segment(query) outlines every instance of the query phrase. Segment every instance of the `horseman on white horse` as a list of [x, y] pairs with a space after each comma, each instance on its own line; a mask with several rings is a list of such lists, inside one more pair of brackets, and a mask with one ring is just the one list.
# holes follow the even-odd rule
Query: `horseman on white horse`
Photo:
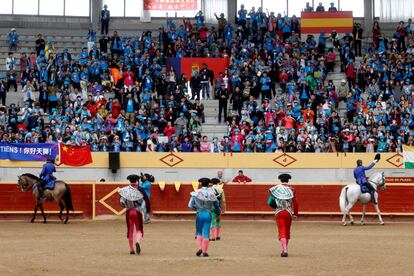
[[376, 163], [381, 159], [380, 154], [376, 154], [375, 158], [372, 163], [368, 166], [363, 166], [362, 160], [357, 160], [357, 166], [354, 170], [354, 177], [356, 181], [357, 184], [360, 185], [362, 194], [363, 193], [365, 193], [369, 192], [371, 195], [371, 199], [374, 204], [376, 204], [375, 194], [375, 190], [372, 186], [367, 180], [365, 173], [366, 170], [369, 170], [374, 167]]
[[350, 213], [351, 209], [358, 200], [363, 206], [363, 208], [361, 220], [361, 224], [364, 224], [364, 219], [366, 207], [368, 203], [372, 202], [379, 218], [380, 223], [384, 225], [380, 212], [378, 205], [378, 197], [377, 188], [385, 189], [385, 179], [383, 173], [375, 173], [369, 177], [368, 181], [365, 175], [365, 171], [369, 170], [375, 166], [381, 158], [380, 154], [376, 154], [374, 161], [368, 166], [364, 167], [361, 160], [357, 160], [357, 166], [354, 170], [354, 175], [357, 184], [350, 184], [344, 187], [341, 192], [339, 200], [341, 212], [343, 213], [343, 217], [342, 221], [343, 225], [346, 225], [346, 215], [348, 215], [350, 219], [351, 224], [354, 223], [352, 215]]

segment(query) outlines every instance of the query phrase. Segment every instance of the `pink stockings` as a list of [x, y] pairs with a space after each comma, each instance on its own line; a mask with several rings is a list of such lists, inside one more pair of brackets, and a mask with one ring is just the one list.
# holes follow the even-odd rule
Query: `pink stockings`
[[281, 238], [279, 241], [281, 246], [282, 252], [283, 252], [287, 253], [288, 251], [288, 239], [284, 238]]
[[[131, 252], [135, 252], [134, 244], [133, 235], [131, 235], [128, 237], [129, 247], [130, 245], [130, 250]], [[136, 234], [136, 242], [140, 244], [142, 240], [142, 238], [143, 236], [141, 231], [138, 231]]]
[[213, 239], [220, 238], [220, 233], [221, 227], [219, 226], [215, 227], [211, 227], [210, 232], [210, 238]]
[[198, 250], [202, 250], [203, 253], [207, 253], [209, 244], [209, 240], [208, 238], [204, 238], [200, 235], [199, 234], [196, 238], [197, 248]]

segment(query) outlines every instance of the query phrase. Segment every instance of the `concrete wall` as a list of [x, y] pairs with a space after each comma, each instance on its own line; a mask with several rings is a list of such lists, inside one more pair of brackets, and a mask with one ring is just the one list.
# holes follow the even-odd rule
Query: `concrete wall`
[[[58, 168], [56, 175], [58, 179], [76, 181], [99, 181], [102, 177], [107, 181], [115, 181], [124, 182], [129, 174], [142, 172], [154, 174], [156, 181], [165, 181], [170, 183], [174, 181], [190, 182], [202, 177], [215, 177], [218, 170], [223, 170], [226, 180], [230, 180], [237, 175], [238, 169], [224, 169], [219, 168], [215, 169], [176, 169], [154, 168], [121, 169], [116, 173], [112, 173], [110, 169], [90, 168]], [[289, 169], [243, 169], [244, 173], [256, 182], [276, 182], [278, 173], [291, 173], [293, 177], [292, 181], [296, 183], [346, 183], [354, 181], [352, 169]], [[40, 168], [3, 168], [0, 168], [0, 181], [16, 181], [18, 175], [25, 173], [40, 174]], [[384, 171], [387, 177], [414, 177], [414, 170], [388, 169], [372, 169], [368, 175], [376, 171]]]

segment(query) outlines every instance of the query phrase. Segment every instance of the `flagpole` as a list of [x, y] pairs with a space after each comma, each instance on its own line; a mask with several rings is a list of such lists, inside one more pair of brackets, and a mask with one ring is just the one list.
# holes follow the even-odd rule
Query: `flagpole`
[[59, 160], [59, 164], [56, 164], [56, 166], [58, 166], [62, 165], [61, 160], [61, 151], [60, 142], [58, 142], [58, 152]]

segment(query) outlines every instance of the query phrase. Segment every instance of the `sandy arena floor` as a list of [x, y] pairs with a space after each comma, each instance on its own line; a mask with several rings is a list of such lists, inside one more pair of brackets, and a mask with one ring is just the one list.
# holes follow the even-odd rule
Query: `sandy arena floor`
[[281, 258], [277, 241], [275, 224], [270, 222], [235, 222], [227, 221], [223, 223], [222, 240], [210, 243], [209, 258], [195, 257], [194, 227], [192, 222], [155, 222], [145, 227], [145, 234], [142, 246], [143, 252], [141, 256], [129, 255], [128, 244], [125, 236], [126, 228], [123, 219], [106, 221], [72, 221], [67, 225], [52, 221], [45, 225], [41, 223], [32, 224], [25, 222], [0, 222], [0, 275], [342, 275], [357, 274], [380, 275], [413, 275], [414, 267], [414, 223], [390, 223], [384, 226], [373, 224], [363, 226], [357, 225], [344, 227], [337, 223], [296, 222], [293, 226], [293, 238], [290, 244], [289, 258]]

